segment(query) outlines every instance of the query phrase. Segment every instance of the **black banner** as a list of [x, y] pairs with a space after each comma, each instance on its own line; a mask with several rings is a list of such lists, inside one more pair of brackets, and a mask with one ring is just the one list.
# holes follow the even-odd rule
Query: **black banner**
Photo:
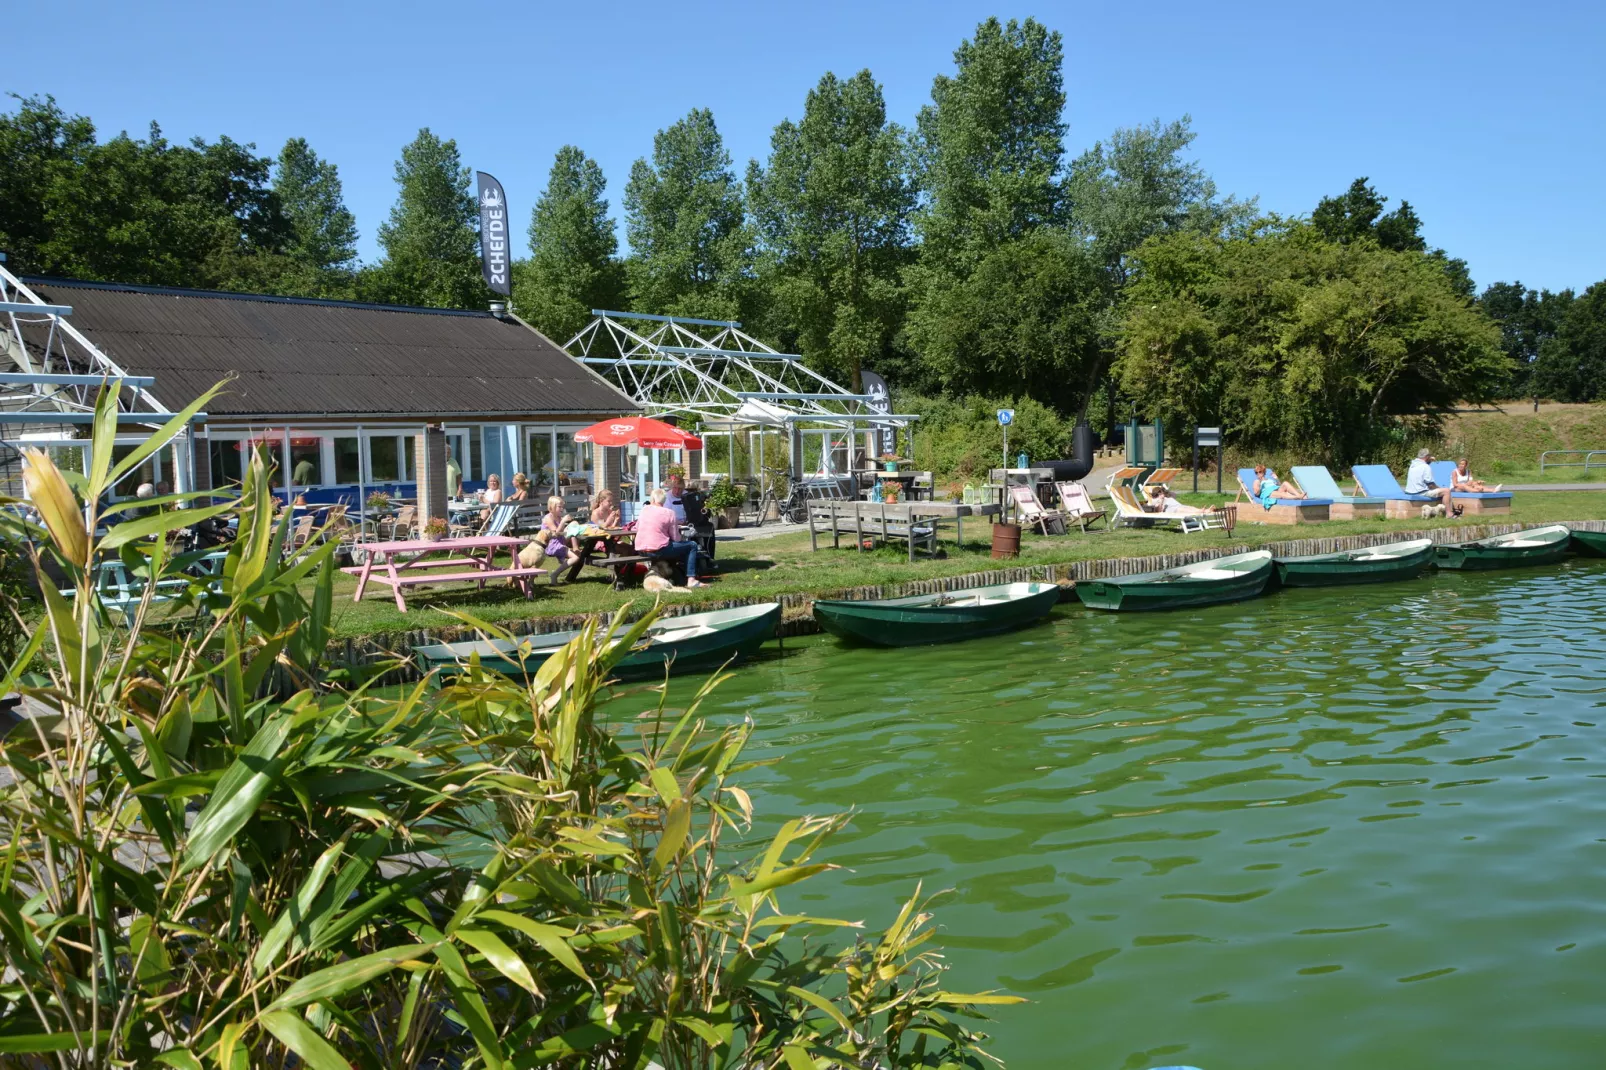
[[483, 276], [486, 284], [493, 292], [506, 296], [511, 296], [510, 255], [508, 213], [504, 191], [499, 181], [493, 176], [484, 172], [477, 172], [480, 219], [480, 238]]
[[[860, 376], [863, 393], [870, 397], [867, 406], [871, 411], [881, 413], [890, 413], [892, 409], [889, 389], [884, 379], [877, 374], [866, 370], [861, 370]], [[878, 454], [895, 454], [897, 449], [896, 440], [896, 428], [887, 424], [876, 428], [876, 447]]]

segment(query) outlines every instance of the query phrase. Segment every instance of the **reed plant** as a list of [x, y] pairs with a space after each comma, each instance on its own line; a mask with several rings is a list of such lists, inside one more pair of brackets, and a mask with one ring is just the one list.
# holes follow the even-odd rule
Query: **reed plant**
[[[399, 690], [378, 687], [385, 665], [359, 671], [327, 660], [334, 541], [287, 559], [288, 518], [274, 516], [270, 465], [254, 457], [235, 501], [207, 504], [176, 495], [133, 520], [100, 505], [106, 488], [180, 430], [188, 412], [114, 466], [115, 390], [99, 405], [90, 475], [61, 472], [42, 451], [26, 455], [25, 487], [40, 524], [25, 531], [36, 568], [48, 557], [71, 581], [71, 597], [42, 582], [44, 622], [10, 663], [0, 690], [21, 689], [31, 713], [0, 742], [0, 1063], [22, 1067], [332, 1068], [597, 1066], [614, 1068], [978, 1066], [988, 1056], [970, 1020], [1010, 996], [946, 992], [929, 913], [918, 889], [887, 929], [870, 935], [850, 921], [789, 913], [780, 902], [792, 886], [829, 868], [819, 854], [842, 815], [789, 820], [756, 853], [731, 849], [751, 829], [754, 802], [739, 783], [750, 724], [712, 726], [700, 711], [718, 676], [683, 711], [668, 710], [660, 687], [629, 731], [609, 731], [594, 715], [612, 669], [652, 621], [595, 623], [537, 670], [516, 679], [480, 670]], [[170, 550], [170, 535], [190, 522], [232, 511], [240, 521], [219, 582], [190, 571], [195, 557]], [[144, 602], [118, 609], [100, 600], [96, 564], [113, 553], [146, 580]], [[24, 680], [20, 670], [42, 651], [48, 674]], [[159, 589], [177, 603], [157, 621], [149, 611]]]

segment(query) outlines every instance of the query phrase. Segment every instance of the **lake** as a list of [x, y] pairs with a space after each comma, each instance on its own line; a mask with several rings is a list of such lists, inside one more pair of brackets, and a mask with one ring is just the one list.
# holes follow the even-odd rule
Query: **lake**
[[[1071, 603], [1031, 630], [952, 646], [884, 651], [848, 647], [826, 637], [797, 640], [741, 669], [710, 700], [714, 718], [750, 716], [758, 728], [749, 755], [784, 759], [745, 778], [767, 828], [797, 813], [857, 812], [823, 857], [843, 867], [782, 895], [785, 905], [884, 925], [917, 883], [954, 892], [937, 910], [954, 990], [1006, 989], [1033, 1002], [996, 1010], [992, 1050], [1014, 1068], [1141, 1068], [1179, 1062], [1214, 1070], [1477, 1066], [1572, 1067], [1599, 1063], [1606, 1035], [1606, 563], [1577, 561], [1542, 569], [1429, 577], [1367, 588], [1288, 591], [1236, 605], [1152, 615], [1096, 614]], [[700, 680], [674, 681], [678, 701]]]

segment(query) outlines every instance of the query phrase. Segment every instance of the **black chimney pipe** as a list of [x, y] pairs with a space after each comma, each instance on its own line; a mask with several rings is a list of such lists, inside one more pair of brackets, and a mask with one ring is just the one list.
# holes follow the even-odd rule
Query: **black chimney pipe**
[[1071, 438], [1072, 456], [1068, 459], [1041, 462], [1036, 466], [1053, 470], [1055, 481], [1073, 481], [1081, 479], [1093, 470], [1096, 440], [1091, 428], [1084, 418], [1079, 418], [1073, 430]]

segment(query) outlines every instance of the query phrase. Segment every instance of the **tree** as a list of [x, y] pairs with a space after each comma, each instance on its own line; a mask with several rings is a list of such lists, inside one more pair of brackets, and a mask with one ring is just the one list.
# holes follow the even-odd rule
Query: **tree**
[[343, 202], [342, 187], [336, 165], [318, 158], [304, 138], [290, 138], [279, 154], [273, 188], [291, 233], [284, 251], [294, 266], [300, 293], [330, 296], [349, 289], [350, 276], [356, 261], [357, 229], [355, 219]]
[[1379, 195], [1364, 176], [1353, 181], [1344, 194], [1322, 199], [1312, 214], [1311, 223], [1326, 240], [1343, 244], [1370, 239], [1386, 250], [1425, 252], [1440, 265], [1465, 300], [1474, 300], [1475, 287], [1464, 259], [1450, 257], [1443, 249], [1430, 249], [1421, 233], [1422, 221], [1410, 204], [1403, 200], [1393, 212], [1383, 213], [1388, 198]]
[[455, 140], [442, 140], [424, 127], [413, 142], [404, 147], [394, 170], [400, 192], [387, 223], [381, 225], [378, 236], [385, 255], [372, 280], [383, 300], [430, 307], [483, 308], [489, 296], [481, 276], [477, 232], [477, 201], [470, 190], [471, 170], [461, 164]]
[[1570, 402], [1590, 402], [1606, 398], [1606, 280], [1591, 286], [1568, 304], [1554, 336], [1541, 342], [1538, 357], [1532, 368], [1532, 394]]
[[919, 179], [928, 202], [918, 221], [928, 256], [978, 258], [987, 249], [1056, 219], [1059, 196], [1057, 178], [1063, 155], [1065, 93], [1062, 74], [1063, 46], [1061, 35], [1032, 19], [1004, 24], [992, 17], [978, 25], [974, 39], [962, 42], [954, 54], [956, 73], [935, 78], [930, 103], [917, 118]]
[[621, 307], [625, 284], [622, 264], [616, 259], [617, 240], [607, 201], [602, 197], [606, 182], [600, 166], [575, 146], [564, 146], [557, 154], [546, 187], [532, 211], [528, 235], [532, 258], [514, 265], [514, 302], [523, 317], [561, 343], [586, 326], [593, 309]]
[[1568, 310], [1575, 299], [1571, 289], [1556, 293], [1526, 289], [1520, 281], [1512, 283], [1498, 282], [1487, 287], [1478, 301], [1482, 309], [1501, 329], [1503, 347], [1508, 358], [1511, 381], [1508, 393], [1512, 398], [1532, 396], [1531, 372], [1545, 342], [1557, 335]]
[[636, 308], [654, 312], [728, 319], [741, 313], [748, 265], [748, 242], [741, 189], [710, 110], [696, 108], [684, 118], [655, 134], [652, 161], [638, 159], [633, 166], [624, 197], [631, 254], [626, 266]]
[[762, 244], [764, 269], [775, 300], [782, 333], [796, 337], [800, 354], [827, 371], [841, 371], [858, 390], [860, 369], [886, 356], [904, 310], [899, 273], [910, 257], [908, 220], [916, 197], [907, 173], [902, 130], [887, 121], [883, 91], [867, 69], [844, 82], [828, 72], [808, 94], [801, 122], [784, 121], [773, 131], [768, 169], [752, 161], [747, 176], [748, 198]]
[[1504, 381], [1505, 362], [1495, 327], [1460, 295], [1437, 261], [1422, 252], [1384, 250], [1373, 241], [1330, 242], [1311, 225], [1267, 221], [1252, 234], [1225, 240], [1191, 232], [1152, 237], [1138, 252], [1140, 272], [1126, 291], [1116, 374], [1123, 390], [1152, 413], [1178, 426], [1222, 421], [1242, 447], [1291, 450], [1345, 464], [1377, 452], [1403, 416], [1432, 423], [1459, 401], [1487, 399]]

